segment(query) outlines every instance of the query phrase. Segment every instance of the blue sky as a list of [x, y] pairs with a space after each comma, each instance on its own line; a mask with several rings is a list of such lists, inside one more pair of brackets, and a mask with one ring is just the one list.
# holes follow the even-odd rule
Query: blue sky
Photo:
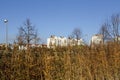
[[83, 36], [82, 37], [87, 40], [89, 40], [90, 39], [92, 35], [96, 34], [99, 30], [100, 26], [113, 14], [120, 13], [120, 0], [0, 0], [0, 43], [5, 43], [5, 25], [3, 21], [1, 20], [6, 19], [10, 20], [9, 21], [8, 24], [9, 42], [13, 42], [11, 41], [15, 40], [16, 36], [18, 33], [18, 28], [25, 22], [26, 18], [29, 18], [31, 21], [33, 25], [35, 25], [40, 37], [41, 37], [42, 41], [42, 42], [46, 42], [47, 37], [48, 37], [51, 35], [62, 36], [66, 36], [70, 35], [74, 28], [80, 28], [83, 34]]

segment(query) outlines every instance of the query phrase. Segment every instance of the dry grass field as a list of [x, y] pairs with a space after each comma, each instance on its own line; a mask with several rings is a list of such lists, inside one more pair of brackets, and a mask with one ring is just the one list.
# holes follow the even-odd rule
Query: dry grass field
[[94, 47], [84, 46], [64, 47], [56, 47], [55, 49], [39, 48], [31, 48], [27, 50], [18, 50], [17, 46], [16, 48], [15, 46], [13, 50], [11, 49], [5, 50], [4, 46], [0, 48], [0, 80], [120, 80], [120, 44], [113, 43], [109, 43], [106, 45], [99, 45]]

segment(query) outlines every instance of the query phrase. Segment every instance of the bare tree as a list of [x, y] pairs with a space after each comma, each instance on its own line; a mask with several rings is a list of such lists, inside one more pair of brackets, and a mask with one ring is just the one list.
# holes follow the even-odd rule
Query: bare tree
[[17, 40], [19, 44], [28, 44], [28, 45], [35, 40], [37, 40], [38, 42], [39, 38], [38, 35], [35, 29], [35, 26], [32, 25], [30, 21], [30, 19], [26, 19], [26, 21], [23, 26], [22, 25], [19, 29], [19, 33], [17, 37]]
[[109, 40], [113, 40], [118, 42], [118, 39], [120, 35], [120, 15], [119, 14], [115, 14], [110, 17], [110, 22], [104, 23], [101, 27], [99, 33], [103, 35], [103, 39], [105, 39], [102, 41]]
[[112, 35], [115, 40], [115, 37], [118, 42], [118, 40], [119, 35], [120, 31], [119, 33], [120, 23], [120, 15], [118, 14], [114, 15], [112, 15], [111, 18], [111, 23]]
[[38, 32], [36, 31], [34, 38], [34, 44], [37, 44], [40, 40], [40, 38], [38, 36]]
[[110, 27], [108, 23], [106, 23], [102, 24], [102, 26], [100, 28], [99, 32], [98, 33], [103, 35], [103, 43], [106, 41], [111, 39], [111, 36], [109, 32], [109, 27]]
[[77, 41], [81, 38], [81, 34], [82, 34], [81, 30], [79, 28], [75, 28], [72, 33], [73, 37], [77, 39]]
[[23, 37], [19, 31], [19, 35], [17, 37], [17, 42], [20, 46], [21, 45], [25, 44]]

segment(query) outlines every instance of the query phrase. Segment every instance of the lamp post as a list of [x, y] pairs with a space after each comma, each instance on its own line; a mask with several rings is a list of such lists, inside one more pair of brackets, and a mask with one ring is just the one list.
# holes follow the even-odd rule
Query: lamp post
[[8, 29], [7, 25], [8, 21], [9, 20], [5, 19], [4, 22], [6, 26], [6, 48], [8, 45]]

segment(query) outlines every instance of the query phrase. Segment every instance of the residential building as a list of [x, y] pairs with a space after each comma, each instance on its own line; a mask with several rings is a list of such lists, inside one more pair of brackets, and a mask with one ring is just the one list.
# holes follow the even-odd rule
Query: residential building
[[68, 38], [62, 36], [58, 37], [54, 35], [51, 36], [51, 37], [47, 39], [47, 47], [50, 48], [54, 48], [56, 46], [62, 46], [60, 47], [67, 46], [71, 46], [80, 45], [84, 45], [84, 43], [82, 39], [76, 40], [78, 39]]
[[101, 34], [96, 34], [92, 36], [91, 43], [92, 47], [94, 45], [103, 44], [103, 35]]

